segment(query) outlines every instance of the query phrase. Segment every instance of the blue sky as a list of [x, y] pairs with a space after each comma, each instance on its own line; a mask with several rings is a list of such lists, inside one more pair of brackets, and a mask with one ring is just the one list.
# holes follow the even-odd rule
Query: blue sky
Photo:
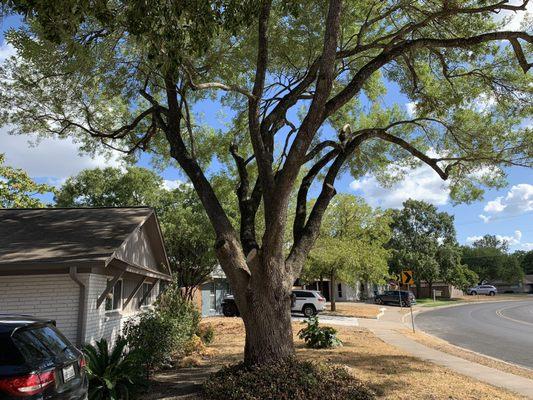
[[[458, 239], [460, 243], [467, 243], [484, 234], [498, 235], [508, 240], [512, 250], [522, 249], [527, 250], [533, 249], [533, 170], [517, 167], [507, 169], [509, 185], [501, 190], [487, 190], [484, 200], [469, 204], [453, 206], [450, 201], [446, 184], [428, 167], [422, 166], [408, 173], [407, 177], [389, 188], [382, 188], [373, 176], [366, 176], [356, 181], [349, 176], [342, 176], [336, 183], [337, 191], [363, 196], [371, 205], [385, 207], [401, 207], [401, 203], [409, 197], [431, 202], [440, 209], [455, 216]], [[101, 167], [106, 165], [119, 166], [116, 158], [107, 159], [103, 156], [90, 157], [78, 154], [76, 143], [66, 140], [45, 139], [36, 147], [29, 146], [27, 137], [7, 135], [3, 127], [0, 131], [0, 153], [5, 153], [8, 165], [25, 169], [33, 177], [39, 181], [59, 184], [67, 177], [76, 173], [85, 168]], [[222, 128], [222, 121], [216, 104], [210, 101], [204, 101], [195, 110], [211, 127]], [[6, 30], [19, 24], [18, 19], [11, 17], [1, 21], [0, 62], [14, 52], [3, 40], [3, 34]], [[394, 86], [389, 85], [387, 95], [384, 100], [385, 104], [399, 103], [410, 109], [409, 101]], [[175, 181], [184, 179], [182, 174], [176, 168], [168, 168], [161, 174], [170, 187]], [[139, 160], [139, 165], [150, 167], [149, 157], [145, 155]]]

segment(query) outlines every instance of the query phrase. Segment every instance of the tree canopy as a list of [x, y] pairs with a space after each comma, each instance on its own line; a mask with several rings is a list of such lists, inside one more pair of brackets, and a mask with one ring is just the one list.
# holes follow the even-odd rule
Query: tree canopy
[[57, 206], [62, 207], [121, 207], [146, 205], [155, 207], [159, 205], [160, 199], [164, 191], [162, 178], [154, 172], [148, 169], [139, 167], [129, 167], [124, 171], [118, 168], [109, 167], [104, 169], [97, 168], [84, 170], [74, 177], [69, 177], [56, 193], [54, 199]]
[[[156, 173], [143, 167], [129, 167], [124, 170], [118, 168], [90, 169], [81, 171], [78, 175], [69, 178], [56, 192], [55, 199], [57, 207], [108, 207], [149, 206], [156, 209], [172, 271], [176, 276], [177, 282], [182, 289], [185, 297], [191, 299], [198, 286], [206, 281], [217, 264], [212, 244], [215, 235], [197, 195], [189, 185], [182, 184], [173, 190], [168, 190], [163, 187], [163, 179]], [[214, 186], [221, 191], [228, 190], [219, 183]]]
[[[172, 2], [162, 0], [102, 1], [65, 0], [50, 2], [3, 0], [4, 10], [24, 14], [26, 25], [5, 35], [19, 56], [8, 61], [0, 72], [1, 124], [11, 124], [15, 132], [75, 138], [85, 151], [97, 151], [102, 146], [117, 149], [132, 158], [149, 151], [157, 162], [176, 162], [190, 179], [215, 231], [217, 256], [232, 285], [247, 330], [246, 363], [259, 363], [291, 356], [294, 352], [290, 322], [290, 291], [318, 235], [323, 215], [334, 195], [336, 178], [347, 172], [356, 177], [372, 172], [385, 182], [422, 162], [430, 166], [441, 178], [449, 180], [454, 201], [479, 199], [484, 185], [501, 186], [506, 178], [502, 167], [514, 165], [532, 166], [533, 132], [522, 122], [531, 115], [531, 33], [504, 29], [507, 21], [492, 18], [502, 12], [525, 12], [528, 1], [501, 0], [431, 1], [415, 0], [243, 1], [231, 0]], [[223, 172], [236, 181], [239, 215], [237, 222], [229, 217], [210, 182], [210, 163], [216, 158]], [[207, 98], [231, 111], [225, 130], [206, 125], [195, 111]], [[397, 88], [416, 105], [413, 116], [383, 100], [389, 88]], [[289, 224], [289, 199], [298, 191], [288, 255], [284, 236]], [[257, 238], [256, 223], [260, 206], [264, 209], [262, 238]], [[319, 193], [311, 209], [307, 210], [310, 189], [316, 181]]]
[[[337, 195], [325, 214], [318, 240], [311, 252], [306, 266], [303, 271], [303, 278], [309, 280], [317, 280], [322, 277], [330, 279], [331, 287], [330, 294], [333, 298], [336, 289], [334, 284], [338, 280], [353, 286], [360, 281], [364, 283], [383, 283], [388, 276], [388, 259], [389, 253], [383, 246], [390, 240], [390, 216], [379, 209], [374, 210], [360, 198], [350, 195]], [[332, 299], [332, 310], [334, 304]]]
[[499, 239], [493, 235], [485, 235], [484, 237], [476, 241], [470, 246], [463, 247], [462, 252], [462, 261], [472, 270], [478, 274], [480, 282], [493, 283], [497, 281], [512, 283], [517, 283], [522, 281], [524, 271], [517, 257], [513, 256], [512, 254], [508, 254], [508, 242]]
[[436, 207], [426, 202], [414, 200], [407, 200], [403, 205], [402, 209], [393, 211], [391, 224], [392, 232], [392, 237], [387, 247], [391, 249], [391, 255], [390, 264], [392, 272], [398, 273], [403, 270], [412, 270], [417, 288], [419, 288], [421, 282], [426, 281], [431, 286], [433, 282], [440, 280], [462, 287], [468, 286], [475, 282], [476, 277], [461, 264], [460, 249], [457, 243], [453, 217], [445, 212], [438, 212]]
[[24, 170], [11, 167], [4, 164], [4, 155], [0, 153], [0, 208], [22, 208], [43, 207], [46, 205], [35, 196], [39, 194], [43, 194], [54, 191], [52, 187], [46, 184], [39, 184], [32, 180]]

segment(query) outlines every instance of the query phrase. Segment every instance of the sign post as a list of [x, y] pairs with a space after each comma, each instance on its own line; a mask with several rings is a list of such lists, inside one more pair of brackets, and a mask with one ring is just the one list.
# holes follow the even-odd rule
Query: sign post
[[[415, 333], [414, 318], [413, 316], [412, 303], [410, 300], [410, 285], [414, 284], [413, 273], [412, 271], [402, 271], [401, 274], [401, 282], [406, 284], [408, 293], [407, 295], [409, 300], [410, 311], [411, 315], [412, 327], [413, 333]], [[400, 292], [400, 308], [401, 306], [402, 301], [401, 294], [401, 290]]]

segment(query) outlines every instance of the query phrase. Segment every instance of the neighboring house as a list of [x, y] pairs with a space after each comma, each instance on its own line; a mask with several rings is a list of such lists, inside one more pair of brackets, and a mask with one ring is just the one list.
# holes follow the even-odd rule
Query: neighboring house
[[169, 266], [158, 221], [154, 211], [146, 206], [133, 208], [0, 209], [0, 313], [19, 313], [57, 320], [57, 325], [66, 336], [78, 345], [105, 337], [112, 342], [120, 333], [124, 322], [137, 314], [152, 303], [159, 293], [160, 283], [171, 280]]
[[530, 275], [525, 275], [524, 280], [524, 292], [533, 294], [533, 274], [528, 274]]
[[499, 293], [533, 293], [533, 274], [523, 276], [523, 281], [517, 281], [513, 283], [510, 283], [502, 281], [494, 281], [488, 282], [493, 285], [497, 288]]
[[195, 300], [201, 311], [203, 317], [222, 315], [222, 301], [225, 295], [232, 293], [226, 276], [219, 265], [210, 275], [209, 280], [200, 286], [200, 290], [197, 294]]
[[[448, 298], [448, 299], [461, 297], [464, 296], [464, 292], [456, 287], [450, 284], [443, 282], [434, 282], [431, 286], [431, 291], [427, 282], [421, 282], [420, 287], [420, 293], [418, 293], [415, 285], [411, 285], [410, 289], [414, 294], [416, 298], [433, 298], [433, 291], [435, 291], [435, 296], [441, 298]], [[405, 290], [405, 285], [403, 285], [401, 290]]]

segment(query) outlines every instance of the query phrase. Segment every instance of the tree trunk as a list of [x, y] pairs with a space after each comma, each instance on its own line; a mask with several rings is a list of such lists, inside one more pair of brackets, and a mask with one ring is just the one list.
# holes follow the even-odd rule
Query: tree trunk
[[[225, 244], [217, 249], [217, 255], [223, 269], [229, 272], [237, 266], [242, 265], [239, 273], [229, 276], [231, 284], [239, 311], [244, 322], [246, 336], [244, 354], [244, 362], [248, 365], [265, 364], [293, 357], [295, 353], [294, 348], [291, 315], [291, 296], [293, 280], [291, 273], [287, 271], [284, 256], [282, 252], [271, 254], [262, 251], [250, 253], [245, 260], [242, 256], [242, 252], [238, 251], [237, 243], [230, 239]], [[249, 269], [252, 273], [246, 274], [244, 269]]]
[[336, 289], [336, 279], [335, 274], [336, 273], [332, 272], [330, 278], [330, 305], [331, 311], [336, 311], [336, 303], [335, 299]]
[[433, 296], [433, 282], [431, 281], [426, 282], [428, 283], [429, 295], [430, 298], [434, 297]]
[[243, 317], [246, 333], [246, 339], [244, 353], [244, 360], [247, 365], [252, 365], [273, 362], [294, 356], [294, 347], [290, 308], [290, 293], [282, 293], [284, 290], [269, 290], [265, 289], [254, 293], [249, 309]]

